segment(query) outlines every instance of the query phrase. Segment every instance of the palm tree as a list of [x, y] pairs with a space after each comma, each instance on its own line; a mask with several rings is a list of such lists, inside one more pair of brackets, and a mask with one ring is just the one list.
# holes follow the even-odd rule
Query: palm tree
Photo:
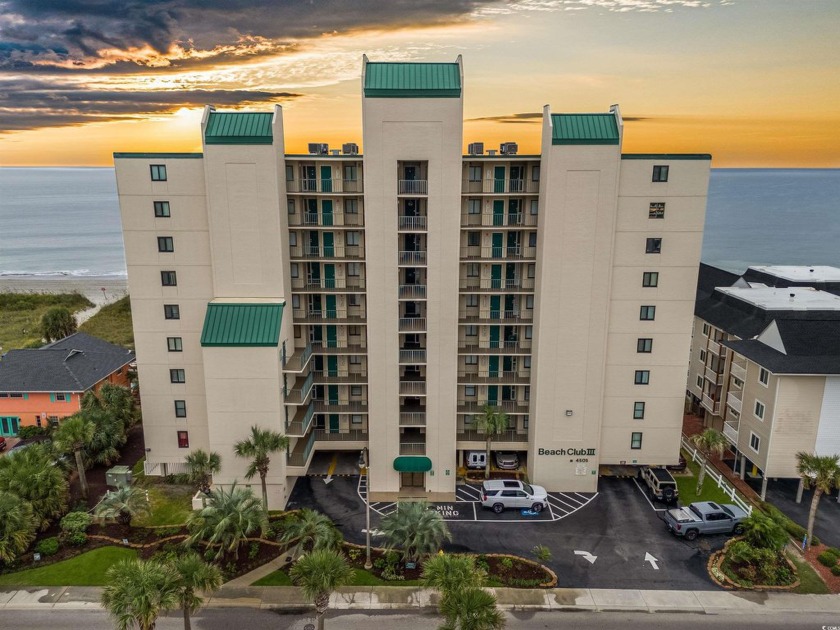
[[470, 555], [456, 555], [440, 553], [426, 560], [423, 565], [422, 581], [425, 587], [432, 588], [441, 592], [441, 602], [457, 591], [467, 588], [479, 588], [484, 585], [486, 578], [486, 572], [476, 566], [475, 557]]
[[[100, 406], [97, 398], [89, 391], [83, 399], [82, 409], [78, 414], [94, 424], [95, 429], [93, 438], [84, 450], [86, 462], [89, 466], [96, 463], [108, 466], [119, 459], [120, 455], [119, 448], [125, 444], [127, 440], [126, 432], [121, 420], [115, 417]], [[94, 402], [90, 402], [85, 406], [85, 400]]]
[[279, 540], [288, 545], [296, 543], [306, 552], [323, 549], [338, 549], [343, 539], [334, 522], [327, 516], [311, 509], [304, 508], [298, 514], [296, 518], [287, 525], [285, 531]]
[[496, 598], [489, 593], [479, 588], [470, 587], [453, 592], [449, 597], [441, 600], [441, 612], [446, 620], [439, 630], [502, 630], [506, 624], [504, 616], [496, 607]]
[[132, 518], [148, 515], [150, 511], [150, 505], [145, 491], [138, 487], [128, 486], [123, 486], [114, 491], [109, 491], [95, 509], [95, 516], [99, 518], [118, 521], [126, 531], [131, 525]]
[[263, 509], [268, 510], [268, 504], [266, 482], [266, 478], [269, 468], [271, 454], [288, 448], [289, 444], [288, 437], [273, 431], [252, 426], [250, 438], [237, 442], [234, 446], [235, 454], [240, 457], [252, 459], [246, 473], [246, 479], [252, 479], [255, 474], [259, 473], [262, 486]]
[[228, 489], [218, 488], [211, 491], [207, 504], [203, 509], [193, 512], [187, 524], [192, 533], [185, 543], [192, 545], [199, 541], [204, 541], [214, 546], [218, 545], [219, 549], [215, 557], [219, 558], [227, 552], [232, 552], [237, 559], [239, 547], [246, 542], [248, 536], [256, 531], [264, 532], [267, 527], [266, 514], [260, 502], [249, 489], [237, 488], [235, 483]]
[[103, 591], [101, 599], [102, 606], [115, 618], [118, 630], [154, 630], [158, 616], [179, 606], [179, 576], [173, 567], [154, 561], [135, 560], [123, 560], [109, 568], [106, 574], [106, 586]]
[[16, 453], [0, 458], [0, 490], [10, 492], [28, 502], [32, 507], [37, 526], [43, 531], [49, 527], [50, 521], [60, 516], [66, 511], [69, 489], [68, 483], [61, 469], [55, 465], [54, 457], [47, 447], [41, 444], [36, 444]]
[[36, 521], [32, 507], [29, 503], [10, 492], [0, 491], [0, 562], [10, 564], [21, 554], [25, 552], [35, 537]]
[[486, 437], [486, 451], [485, 478], [489, 478], [490, 468], [490, 456], [491, 440], [505, 432], [508, 428], [509, 419], [507, 414], [499, 408], [485, 404], [482, 413], [475, 417], [475, 421], [478, 431], [485, 433]]
[[444, 540], [452, 540], [451, 534], [441, 516], [437, 511], [429, 509], [427, 502], [398, 502], [395, 511], [384, 517], [381, 523], [381, 530], [388, 540], [387, 547], [391, 549], [402, 549], [403, 561], [416, 561], [420, 558], [439, 549]]
[[212, 475], [219, 472], [221, 468], [221, 459], [219, 454], [215, 452], [206, 453], [204, 450], [198, 449], [186, 456], [186, 463], [189, 469], [190, 483], [197, 485], [199, 490], [208, 494], [212, 481]]
[[106, 383], [100, 388], [98, 396], [101, 403], [102, 408], [121, 423], [126, 431], [135, 423], [136, 416], [134, 399], [129, 388], [124, 386], [110, 383]]
[[53, 435], [53, 444], [57, 451], [64, 453], [74, 453], [83, 498], [88, 498], [88, 488], [85, 471], [85, 467], [82, 456], [82, 450], [91, 443], [94, 437], [95, 429], [95, 424], [80, 414], [72, 417], [61, 423]]
[[734, 528], [737, 534], [739, 528], [743, 530], [745, 539], [750, 545], [756, 548], [769, 549], [776, 551], [781, 551], [789, 541], [789, 536], [784, 527], [769, 517], [754, 509], [748, 518]]
[[51, 308], [45, 312], [41, 319], [41, 332], [44, 338], [47, 342], [56, 341], [75, 333], [77, 329], [77, 323], [73, 314], [65, 307], [58, 306]]
[[802, 477], [805, 488], [814, 487], [814, 493], [809, 512], [807, 532], [807, 547], [810, 548], [813, 535], [813, 528], [820, 498], [823, 493], [828, 494], [836, 487], [840, 487], [840, 467], [838, 463], [840, 456], [836, 454], [821, 456], [799, 451], [796, 455], [798, 462], [798, 471]]
[[349, 565], [344, 556], [335, 550], [325, 549], [320, 549], [300, 558], [289, 571], [290, 576], [295, 584], [299, 586], [307, 599], [313, 600], [316, 610], [316, 621], [318, 630], [324, 630], [324, 616], [328, 608], [330, 596], [335, 589], [347, 585], [353, 578], [355, 572]]
[[223, 581], [221, 571], [214, 565], [206, 563], [197, 553], [191, 552], [174, 559], [172, 566], [179, 576], [178, 585], [178, 596], [183, 613], [185, 630], [191, 630], [191, 615], [198, 611], [204, 601], [195, 591], [209, 592], [218, 589]]
[[721, 458], [728, 444], [727, 438], [720, 432], [712, 428], [708, 428], [701, 433], [691, 436], [691, 440], [704, 456], [704, 461], [699, 474], [696, 490], [696, 494], [700, 496], [707, 469], [710, 456], [714, 453]]

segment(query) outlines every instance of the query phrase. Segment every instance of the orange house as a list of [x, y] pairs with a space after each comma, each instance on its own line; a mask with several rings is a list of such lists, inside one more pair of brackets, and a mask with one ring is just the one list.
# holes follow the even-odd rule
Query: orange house
[[80, 409], [82, 396], [88, 391], [97, 391], [105, 383], [129, 386], [128, 364], [135, 360], [134, 352], [84, 333], [77, 333], [38, 349], [11, 350], [0, 358], [0, 436], [15, 436], [21, 426], [45, 426], [58, 423], [61, 419], [72, 415]]

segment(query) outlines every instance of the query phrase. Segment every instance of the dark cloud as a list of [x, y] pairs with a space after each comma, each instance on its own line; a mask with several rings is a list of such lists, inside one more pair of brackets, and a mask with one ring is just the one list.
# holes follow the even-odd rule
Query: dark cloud
[[508, 124], [524, 124], [540, 122], [543, 116], [542, 112], [531, 112], [527, 113], [520, 113], [505, 115], [482, 117], [467, 119], [467, 122], [481, 121], [484, 122], [496, 122]]

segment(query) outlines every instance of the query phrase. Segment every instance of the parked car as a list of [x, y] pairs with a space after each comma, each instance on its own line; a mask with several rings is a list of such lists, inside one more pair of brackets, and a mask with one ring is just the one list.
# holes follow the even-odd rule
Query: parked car
[[535, 512], [541, 512], [547, 505], [547, 493], [545, 488], [517, 480], [489, 480], [482, 483], [482, 507], [491, 508], [497, 515], [507, 508], [513, 508], [518, 509], [522, 508], [529, 509]]
[[5, 437], [0, 436], [0, 451], [6, 450], [7, 444]]
[[743, 520], [748, 517], [747, 513], [738, 506], [730, 504], [720, 505], [713, 502], [695, 502], [686, 507], [670, 509], [665, 514], [665, 522], [669, 530], [677, 536], [681, 536], [690, 541], [696, 539], [699, 534], [712, 534], [717, 533], [740, 534], [744, 531]]
[[644, 466], [639, 469], [639, 477], [648, 488], [651, 497], [668, 504], [673, 503], [677, 500], [679, 494], [677, 484], [670, 472], [664, 468], [656, 468]]
[[685, 458], [680, 453], [678, 464], [674, 464], [666, 466], [666, 469], [679, 472], [684, 471], [687, 467], [687, 462]]
[[486, 451], [469, 451], [466, 453], [465, 462], [466, 468], [471, 469], [485, 469], [487, 460], [486, 459]]
[[516, 452], [497, 451], [495, 454], [495, 459], [496, 467], [503, 470], [514, 470], [518, 469], [520, 464], [518, 456]]

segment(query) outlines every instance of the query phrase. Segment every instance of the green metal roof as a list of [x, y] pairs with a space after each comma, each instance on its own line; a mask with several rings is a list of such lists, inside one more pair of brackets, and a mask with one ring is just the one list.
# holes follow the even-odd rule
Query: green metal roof
[[552, 114], [552, 145], [619, 145], [619, 132], [614, 113], [606, 114]]
[[203, 347], [224, 346], [278, 346], [279, 334], [282, 317], [283, 304], [250, 304], [246, 303], [228, 304], [212, 303], [207, 306], [206, 314], [200, 342]]
[[622, 154], [620, 159], [655, 160], [661, 160], [665, 159], [670, 160], [711, 160], [712, 158], [711, 154]]
[[205, 132], [205, 144], [224, 144], [253, 145], [272, 144], [273, 138], [271, 125], [273, 113], [223, 112], [210, 112]]
[[367, 63], [365, 71], [364, 97], [385, 98], [458, 98], [461, 94], [460, 68], [458, 63]]
[[427, 472], [432, 469], [432, 462], [428, 457], [420, 456], [400, 456], [394, 459], [393, 466], [394, 470], [401, 472]]

